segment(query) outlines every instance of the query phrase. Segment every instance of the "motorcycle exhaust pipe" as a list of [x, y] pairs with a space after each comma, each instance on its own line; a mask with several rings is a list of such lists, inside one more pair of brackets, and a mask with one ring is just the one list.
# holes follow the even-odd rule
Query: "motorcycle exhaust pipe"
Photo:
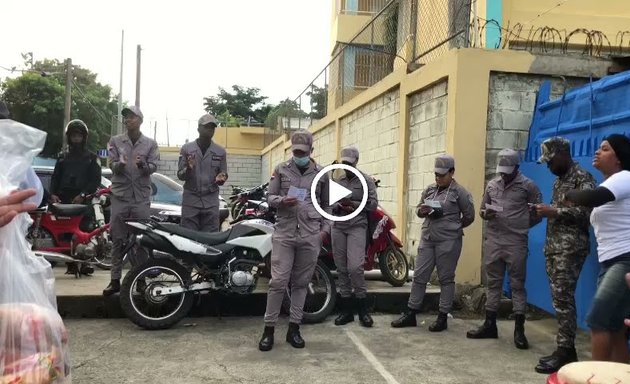
[[33, 251], [36, 256], [42, 257], [44, 258], [50, 262], [62, 262], [60, 263], [70, 262], [70, 263], [79, 261], [67, 255], [61, 253], [44, 251]]

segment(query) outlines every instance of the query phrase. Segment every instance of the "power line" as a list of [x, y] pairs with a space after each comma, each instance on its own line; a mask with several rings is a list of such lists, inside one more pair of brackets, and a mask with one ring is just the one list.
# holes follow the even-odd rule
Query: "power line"
[[102, 112], [98, 109], [91, 103], [86, 95], [77, 84], [73, 79], [73, 87], [77, 90], [84, 100], [94, 111], [101, 120], [106, 124], [110, 125], [113, 122], [106, 120], [108, 119], [104, 116], [103, 116]]

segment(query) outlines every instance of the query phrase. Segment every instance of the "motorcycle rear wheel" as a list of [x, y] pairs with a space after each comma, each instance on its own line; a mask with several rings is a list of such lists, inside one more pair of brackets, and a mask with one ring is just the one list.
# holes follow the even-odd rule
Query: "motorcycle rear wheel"
[[[318, 260], [314, 273], [308, 288], [307, 296], [305, 301], [302, 322], [306, 324], [319, 323], [323, 321], [331, 314], [335, 307], [337, 298], [337, 294], [335, 281], [329, 269], [322, 260]], [[288, 285], [283, 302], [283, 310], [290, 314], [291, 300], [291, 287]]]
[[[161, 287], [174, 286], [188, 286], [191, 282], [190, 274], [184, 266], [172, 260], [166, 259], [149, 259], [148, 261], [131, 269], [125, 276], [121, 285], [120, 296], [121, 307], [130, 321], [139, 326], [149, 330], [168, 329], [175, 325], [189, 313], [193, 303], [193, 292], [183, 292], [179, 294], [167, 296], [161, 296], [155, 295], [153, 290]], [[165, 285], [166, 281], [161, 281], [157, 278], [168, 276], [172, 277], [169, 285]], [[144, 280], [146, 286], [144, 289], [138, 288], [138, 282]]]
[[408, 279], [409, 273], [409, 264], [406, 255], [398, 248], [390, 245], [386, 250], [378, 255], [380, 271], [384, 279], [394, 287], [402, 287]]

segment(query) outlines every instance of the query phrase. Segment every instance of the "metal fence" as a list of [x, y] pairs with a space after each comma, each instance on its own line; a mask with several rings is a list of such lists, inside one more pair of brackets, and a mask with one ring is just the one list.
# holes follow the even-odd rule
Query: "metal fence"
[[[336, 10], [337, 15], [373, 15], [370, 21], [348, 42], [336, 42], [330, 62], [303, 90], [294, 100], [297, 110], [292, 112], [290, 117], [304, 117], [310, 120], [300, 120], [299, 126], [283, 126], [273, 127], [266, 134], [265, 143], [270, 143], [283, 133], [298, 128], [306, 128], [325, 116], [329, 112], [348, 102], [366, 89], [372, 86], [397, 69], [402, 67], [413, 68], [433, 60], [453, 48], [468, 46], [471, 2], [467, 0], [338, 0]], [[303, 127], [302, 121], [308, 122]]]

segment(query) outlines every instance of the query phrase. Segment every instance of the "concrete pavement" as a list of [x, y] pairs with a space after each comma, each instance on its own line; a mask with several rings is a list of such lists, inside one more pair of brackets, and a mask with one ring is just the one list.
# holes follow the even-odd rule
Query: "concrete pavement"
[[[272, 351], [264, 353], [256, 349], [262, 326], [262, 317], [204, 318], [186, 319], [173, 329], [162, 331], [145, 331], [122, 319], [100, 320], [65, 320], [70, 336], [74, 383], [184, 383], [188, 384], [207, 383], [385, 383], [389, 384], [418, 383], [428, 384], [447, 383], [509, 383], [520, 384], [545, 383], [546, 376], [535, 373], [533, 368], [541, 355], [547, 354], [554, 348], [555, 320], [549, 319], [526, 322], [526, 331], [532, 347], [525, 351], [516, 349], [512, 343], [513, 321], [499, 321], [499, 340], [469, 340], [464, 336], [467, 330], [478, 325], [480, 321], [455, 318], [449, 321], [449, 329], [441, 333], [429, 333], [427, 328], [435, 316], [419, 315], [419, 326], [415, 328], [393, 329], [388, 325], [395, 315], [376, 315], [374, 329], [361, 328], [357, 321], [343, 327], [335, 327], [331, 319], [322, 324], [302, 326], [307, 348], [301, 350], [295, 349], [285, 342], [286, 318], [282, 319], [276, 331], [276, 344]], [[581, 353], [589, 350], [586, 335], [580, 331], [577, 348]], [[582, 353], [582, 359], [590, 358]]]

